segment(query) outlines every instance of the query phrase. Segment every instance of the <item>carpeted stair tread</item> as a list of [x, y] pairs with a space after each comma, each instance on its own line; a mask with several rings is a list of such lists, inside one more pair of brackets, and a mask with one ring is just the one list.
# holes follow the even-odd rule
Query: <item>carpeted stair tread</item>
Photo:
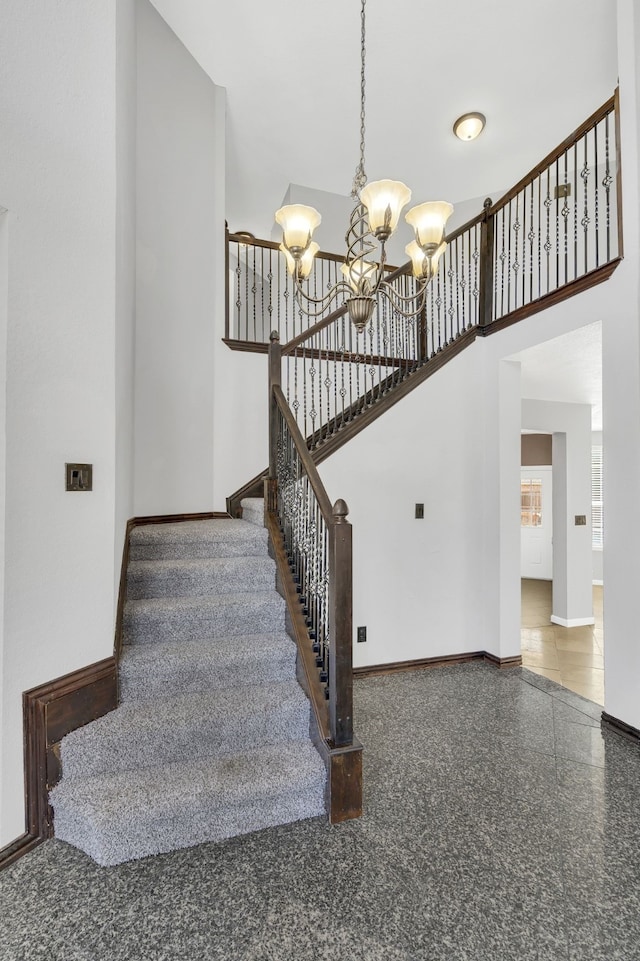
[[218, 518], [210, 520], [139, 526], [132, 529], [130, 536], [130, 560], [211, 557], [254, 555], [267, 552], [267, 530], [240, 519]]
[[264, 527], [264, 498], [252, 497], [254, 498], [245, 498], [241, 499], [242, 517], [243, 520], [259, 527]]
[[247, 687], [229, 687], [209, 692], [190, 693], [171, 698], [123, 702], [118, 708], [93, 722], [66, 735], [61, 741], [61, 757], [64, 777], [73, 778], [152, 766], [182, 759], [229, 755], [264, 745], [309, 737], [310, 705], [298, 682], [294, 679]]
[[50, 792], [55, 814], [56, 836], [83, 849], [101, 865], [110, 865], [208, 841], [215, 841], [289, 821], [322, 815], [324, 808], [325, 769], [318, 753], [308, 740], [301, 740], [221, 759], [208, 759], [170, 764], [161, 768], [131, 771], [107, 777], [65, 779]]
[[265, 552], [258, 555], [188, 559], [135, 560], [129, 563], [127, 581], [127, 598], [134, 599], [162, 597], [199, 596], [223, 592], [240, 592], [272, 589], [275, 584], [275, 562]]
[[117, 709], [64, 737], [61, 743], [62, 779], [52, 792], [55, 836], [76, 845], [103, 866], [323, 814], [326, 770], [310, 739], [310, 703], [296, 679], [297, 647], [285, 631], [285, 602], [275, 588], [275, 564], [269, 556], [262, 502], [247, 506], [245, 521], [228, 518], [138, 526], [131, 531], [119, 674], [121, 701]]
[[124, 613], [124, 643], [151, 643], [171, 639], [176, 641], [212, 638], [237, 634], [281, 632], [284, 628], [285, 601], [274, 589], [267, 591], [228, 593], [213, 596], [166, 598], [149, 598], [127, 601]]
[[285, 632], [278, 634], [239, 635], [201, 641], [185, 641], [178, 644], [171, 641], [153, 644], [124, 646], [119, 667], [121, 700], [143, 699], [204, 690], [212, 690], [227, 686], [241, 686], [290, 679], [295, 676], [296, 646]]

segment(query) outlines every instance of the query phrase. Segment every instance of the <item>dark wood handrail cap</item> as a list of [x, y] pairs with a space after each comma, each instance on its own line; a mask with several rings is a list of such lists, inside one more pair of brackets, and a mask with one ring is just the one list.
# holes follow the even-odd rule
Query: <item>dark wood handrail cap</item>
[[272, 331], [269, 338], [271, 343], [278, 342], [280, 341], [279, 332], [276, 330], [272, 330]]
[[333, 514], [336, 520], [336, 523], [345, 523], [349, 512], [348, 506], [344, 499], [339, 498], [335, 503], [333, 507]]

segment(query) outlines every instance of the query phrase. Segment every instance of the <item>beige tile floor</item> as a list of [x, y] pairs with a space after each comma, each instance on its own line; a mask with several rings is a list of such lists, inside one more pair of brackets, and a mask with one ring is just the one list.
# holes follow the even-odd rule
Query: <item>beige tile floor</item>
[[521, 627], [522, 660], [523, 666], [546, 677], [599, 704], [604, 705], [603, 623], [602, 618], [602, 586], [593, 586], [593, 600], [595, 625], [591, 627], [564, 628], [551, 623], [551, 582], [531, 579], [522, 579], [522, 604]]

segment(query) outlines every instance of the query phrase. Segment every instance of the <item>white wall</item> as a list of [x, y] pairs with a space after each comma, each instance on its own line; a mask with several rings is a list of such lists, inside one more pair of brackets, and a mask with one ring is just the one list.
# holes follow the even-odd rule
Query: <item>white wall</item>
[[[592, 587], [591, 486], [591, 405], [522, 399], [522, 428], [552, 433], [553, 509], [553, 586], [552, 621], [568, 627], [593, 623]], [[588, 523], [584, 526], [575, 526], [575, 515], [585, 515]]]
[[[396, 405], [318, 468], [333, 503], [340, 496], [349, 504], [354, 533], [354, 626], [367, 625], [367, 644], [354, 644], [355, 666], [416, 659], [483, 649], [484, 643], [477, 626], [482, 587], [479, 577], [483, 548], [482, 495], [477, 482], [482, 479], [483, 432], [468, 410], [476, 408], [481, 376], [477, 350], [470, 349]], [[415, 502], [425, 503], [425, 520], [414, 519]]]
[[[0, 200], [9, 210], [11, 249], [9, 265], [6, 391], [6, 487], [2, 809], [1, 845], [24, 831], [21, 696], [24, 690], [109, 655], [113, 645], [114, 570], [115, 353], [116, 157], [115, 0], [92, 5], [80, 0], [46, 6], [36, 0], [5, 0], [0, 45], [2, 76], [0, 91]], [[77, 460], [94, 463], [94, 492], [72, 495], [64, 491], [64, 463]]]
[[[8, 270], [8, 218], [6, 210], [0, 207], [0, 734], [2, 730], [2, 718], [4, 713], [5, 689], [4, 660], [4, 605], [5, 583], [5, 517], [6, 499], [5, 495], [6, 479], [6, 358], [7, 324]], [[3, 769], [4, 742], [0, 735], [0, 775]], [[3, 823], [3, 808], [4, 800], [3, 793], [0, 789], [0, 830]]]
[[[593, 583], [603, 585], [604, 550], [600, 549], [598, 550], [593, 550], [592, 557], [592, 571]], [[603, 445], [603, 431], [593, 431], [591, 435], [591, 442], [592, 446]]]
[[135, 0], [118, 0], [116, 12], [116, 312], [115, 340], [116, 442], [115, 459], [116, 495], [114, 537], [114, 603], [117, 599], [126, 523], [133, 514], [134, 342], [135, 336], [135, 266], [136, 240], [135, 236], [136, 192], [136, 21]]
[[640, 558], [631, 535], [640, 525], [640, 505], [633, 493], [640, 488], [640, 437], [637, 430], [640, 419], [640, 297], [638, 264], [640, 260], [639, 214], [640, 164], [639, 160], [640, 128], [638, 123], [640, 70], [640, 17], [634, 0], [618, 0], [618, 60], [620, 80], [622, 164], [623, 178], [625, 260], [610, 283], [611, 312], [602, 328], [603, 354], [603, 433], [605, 440], [606, 521], [604, 551], [605, 711], [635, 727], [640, 729], [640, 649], [636, 637], [638, 585], [640, 581]]
[[[216, 288], [214, 265], [223, 257], [224, 223], [220, 199], [224, 197], [224, 168], [216, 167], [224, 126], [223, 102], [211, 81], [147, 0], [137, 0], [137, 305], [135, 357], [135, 482], [134, 505], [136, 515], [211, 511], [213, 494], [214, 368], [215, 328], [220, 322], [220, 290]], [[222, 301], [224, 305], [224, 270], [222, 274]]]

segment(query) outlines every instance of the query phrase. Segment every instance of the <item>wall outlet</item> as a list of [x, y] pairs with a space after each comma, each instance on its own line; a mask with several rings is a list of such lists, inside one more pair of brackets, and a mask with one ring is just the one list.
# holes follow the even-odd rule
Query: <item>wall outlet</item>
[[571, 183], [561, 183], [557, 184], [554, 190], [554, 195], [556, 199], [565, 198], [571, 196]]
[[92, 464], [66, 463], [65, 467], [66, 487], [66, 491], [92, 491]]
[[587, 520], [586, 515], [575, 515], [575, 526], [586, 526], [587, 522]]
[[367, 630], [366, 626], [358, 626], [357, 629], [357, 642], [362, 643], [366, 642], [367, 638]]
[[415, 519], [424, 519], [424, 503], [415, 503]]

